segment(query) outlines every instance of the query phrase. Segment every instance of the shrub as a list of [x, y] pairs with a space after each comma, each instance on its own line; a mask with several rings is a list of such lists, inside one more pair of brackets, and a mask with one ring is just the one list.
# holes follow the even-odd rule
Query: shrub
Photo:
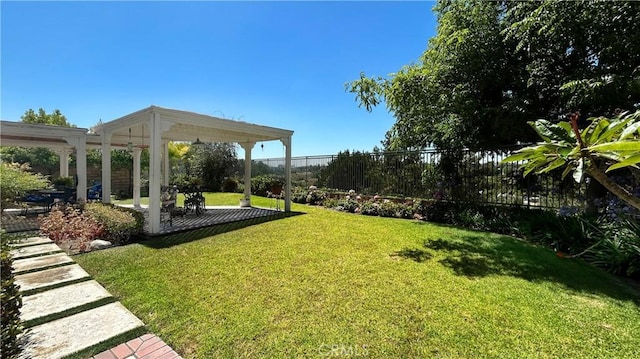
[[12, 266], [13, 260], [10, 254], [9, 238], [0, 230], [1, 262], [0, 272], [1, 278], [1, 346], [0, 357], [5, 358], [15, 358], [19, 356], [21, 349], [18, 339], [18, 335], [22, 333], [22, 327], [20, 323], [20, 309], [22, 306], [22, 299], [19, 290], [19, 286], [15, 284], [15, 279]]
[[31, 168], [26, 164], [20, 165], [16, 163], [2, 163], [0, 166], [0, 209], [5, 209], [9, 205], [18, 201], [29, 191], [47, 188], [51, 185], [46, 178], [42, 175], [29, 172]]
[[615, 221], [603, 216], [596, 221], [595, 224], [588, 227], [588, 231], [595, 243], [594, 245], [585, 251], [584, 259], [612, 273], [636, 278], [640, 278], [640, 224], [637, 220], [630, 217]]
[[233, 193], [237, 191], [238, 186], [238, 182], [233, 178], [226, 178], [223, 183], [222, 186], [222, 191], [224, 192], [228, 192]]
[[414, 205], [415, 212], [421, 216], [426, 220], [431, 222], [442, 223], [452, 223], [454, 217], [455, 207], [455, 203], [442, 201], [428, 201], [424, 200]]
[[363, 215], [377, 216], [379, 215], [378, 211], [379, 211], [380, 204], [370, 201], [366, 201], [362, 203], [361, 202], [359, 213]]
[[139, 233], [142, 228], [139, 223], [131, 212], [121, 210], [121, 209], [111, 205], [107, 205], [99, 202], [94, 202], [85, 204], [85, 213], [94, 218], [104, 228], [103, 238], [117, 245], [128, 243], [132, 235]]
[[336, 206], [334, 207], [336, 210], [343, 211], [351, 213], [355, 213], [359, 206], [358, 202], [354, 200], [350, 199], [340, 199], [339, 201], [338, 199]]
[[306, 199], [308, 192], [302, 188], [298, 187], [295, 187], [292, 192], [291, 194], [291, 198], [292, 202], [297, 203], [306, 203]]
[[322, 205], [323, 201], [327, 198], [325, 191], [315, 189], [308, 192], [307, 197], [306, 195], [305, 201], [307, 204], [314, 205]]
[[327, 208], [334, 209], [338, 206], [339, 200], [336, 198], [328, 198], [324, 200], [323, 205], [323, 206]]
[[94, 240], [101, 238], [104, 232], [104, 227], [92, 216], [87, 213], [83, 213], [78, 209], [68, 205], [67, 207], [55, 208], [46, 216], [40, 215], [39, 218], [41, 232], [57, 244], [68, 244], [70, 250], [76, 249], [81, 252], [87, 251], [89, 243]]
[[251, 190], [252, 194], [265, 197], [267, 196], [267, 192], [271, 191], [271, 187], [276, 184], [282, 185], [285, 182], [280, 178], [273, 175], [262, 175], [251, 178]]

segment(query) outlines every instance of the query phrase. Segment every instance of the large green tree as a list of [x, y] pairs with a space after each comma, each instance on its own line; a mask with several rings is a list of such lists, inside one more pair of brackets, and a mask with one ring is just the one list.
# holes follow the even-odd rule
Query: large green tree
[[229, 143], [206, 143], [196, 146], [191, 146], [185, 155], [186, 161], [186, 171], [188, 176], [194, 177], [199, 179], [204, 189], [212, 191], [220, 191], [225, 178], [236, 174], [232, 173], [237, 167], [237, 154], [235, 144]]
[[439, 0], [434, 8], [438, 18], [437, 35], [429, 41], [427, 49], [417, 63], [406, 66], [388, 78], [373, 78], [361, 73], [360, 78], [347, 84], [347, 90], [354, 93], [359, 104], [368, 110], [384, 101], [396, 120], [383, 142], [387, 150], [422, 148], [432, 144], [442, 149], [477, 148], [494, 148], [520, 141], [527, 142], [535, 140], [536, 136], [526, 122], [542, 117], [557, 121], [573, 110], [580, 110], [586, 116], [611, 114], [615, 108], [635, 109], [640, 103], [640, 4], [628, 2], [589, 1], [559, 2], [550, 0], [530, 2], [486, 1], [478, 0]]

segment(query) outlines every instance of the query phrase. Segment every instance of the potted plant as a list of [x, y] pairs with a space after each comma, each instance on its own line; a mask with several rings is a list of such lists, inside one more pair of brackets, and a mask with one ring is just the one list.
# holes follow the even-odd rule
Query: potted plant
[[63, 190], [66, 188], [72, 188], [73, 186], [73, 177], [57, 177], [52, 180], [53, 184], [57, 190]]
[[240, 199], [240, 207], [250, 207], [250, 197], [245, 195]]

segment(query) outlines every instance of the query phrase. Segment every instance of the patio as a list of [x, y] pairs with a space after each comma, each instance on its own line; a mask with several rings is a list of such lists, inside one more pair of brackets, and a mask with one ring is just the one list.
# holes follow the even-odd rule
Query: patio
[[283, 218], [292, 214], [268, 208], [254, 207], [220, 206], [207, 206], [205, 211], [198, 215], [191, 213], [170, 218], [168, 213], [162, 213], [160, 231], [156, 233], [152, 233], [149, 229], [149, 212], [147, 206], [139, 207], [134, 207], [130, 205], [122, 205], [123, 207], [134, 208], [145, 214], [145, 225], [143, 231], [143, 235], [148, 237], [171, 234], [200, 229], [217, 225], [233, 223], [243, 221], [251, 221], [257, 223]]

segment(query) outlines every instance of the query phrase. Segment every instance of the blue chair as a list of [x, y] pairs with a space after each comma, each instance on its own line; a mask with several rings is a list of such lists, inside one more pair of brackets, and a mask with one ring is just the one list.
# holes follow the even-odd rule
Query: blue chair
[[102, 196], [102, 187], [101, 183], [99, 183], [92, 186], [87, 189], [87, 200], [101, 200]]

